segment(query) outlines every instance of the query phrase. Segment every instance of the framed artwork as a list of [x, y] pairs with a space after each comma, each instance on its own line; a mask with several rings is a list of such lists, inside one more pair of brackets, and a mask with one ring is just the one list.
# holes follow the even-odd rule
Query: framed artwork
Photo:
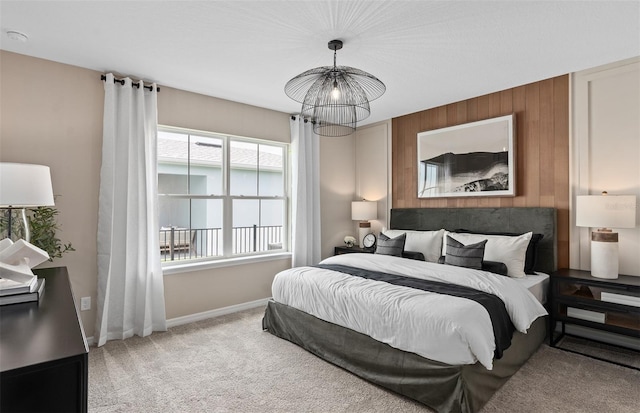
[[462, 197], [485, 196], [516, 196], [515, 161], [515, 118], [513, 114], [495, 118], [434, 130], [417, 133], [418, 175], [418, 198]]

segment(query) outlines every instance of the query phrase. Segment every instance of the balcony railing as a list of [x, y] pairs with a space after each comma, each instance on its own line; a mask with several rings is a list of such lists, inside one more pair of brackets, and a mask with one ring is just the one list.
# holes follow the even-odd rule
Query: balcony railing
[[[219, 256], [223, 255], [222, 228], [179, 228], [173, 227], [161, 229], [159, 235], [161, 257], [163, 261], [170, 261]], [[283, 248], [282, 237], [283, 226], [260, 226], [255, 225], [248, 227], [232, 227], [232, 254], [240, 254], [278, 249]]]

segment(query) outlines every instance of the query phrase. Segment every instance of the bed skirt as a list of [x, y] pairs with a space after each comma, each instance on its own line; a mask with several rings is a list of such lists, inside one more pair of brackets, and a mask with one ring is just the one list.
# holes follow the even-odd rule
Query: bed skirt
[[494, 360], [493, 370], [488, 370], [479, 363], [472, 365], [450, 365], [424, 358], [414, 353], [406, 352], [377, 341], [366, 335], [322, 320], [289, 306], [271, 301], [267, 305], [263, 321], [263, 328], [276, 336], [292, 342], [321, 358], [371, 382], [420, 402], [441, 413], [450, 412], [478, 412], [499, 388], [521, 367], [538, 348], [545, 339], [547, 317], [536, 319], [526, 335], [515, 332], [510, 346], [500, 360]]

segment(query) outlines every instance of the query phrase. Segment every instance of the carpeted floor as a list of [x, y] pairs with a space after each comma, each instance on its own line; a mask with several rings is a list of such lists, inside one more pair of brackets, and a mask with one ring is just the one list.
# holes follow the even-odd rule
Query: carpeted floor
[[640, 354], [636, 351], [617, 346], [613, 346], [584, 339], [572, 336], [565, 336], [557, 345], [562, 348], [575, 351], [619, 363], [625, 364], [640, 369]]
[[[343, 370], [323, 361], [298, 347], [261, 330], [262, 309], [254, 309], [173, 328], [144, 338], [136, 337], [122, 341], [111, 341], [101, 348], [92, 347], [89, 356], [89, 412], [108, 412], [429, 412], [429, 408], [364, 381]], [[586, 412], [613, 413], [638, 412], [640, 408], [640, 372], [566, 352], [543, 345], [539, 350], [491, 399], [481, 412]]]

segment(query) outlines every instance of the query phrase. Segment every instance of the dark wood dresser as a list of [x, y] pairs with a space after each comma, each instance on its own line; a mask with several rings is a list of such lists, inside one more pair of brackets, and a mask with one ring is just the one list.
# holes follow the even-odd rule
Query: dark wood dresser
[[87, 412], [88, 376], [88, 346], [74, 301], [66, 267], [59, 267], [33, 271], [40, 277], [45, 278], [45, 291], [39, 303], [25, 303], [0, 306], [0, 412]]

